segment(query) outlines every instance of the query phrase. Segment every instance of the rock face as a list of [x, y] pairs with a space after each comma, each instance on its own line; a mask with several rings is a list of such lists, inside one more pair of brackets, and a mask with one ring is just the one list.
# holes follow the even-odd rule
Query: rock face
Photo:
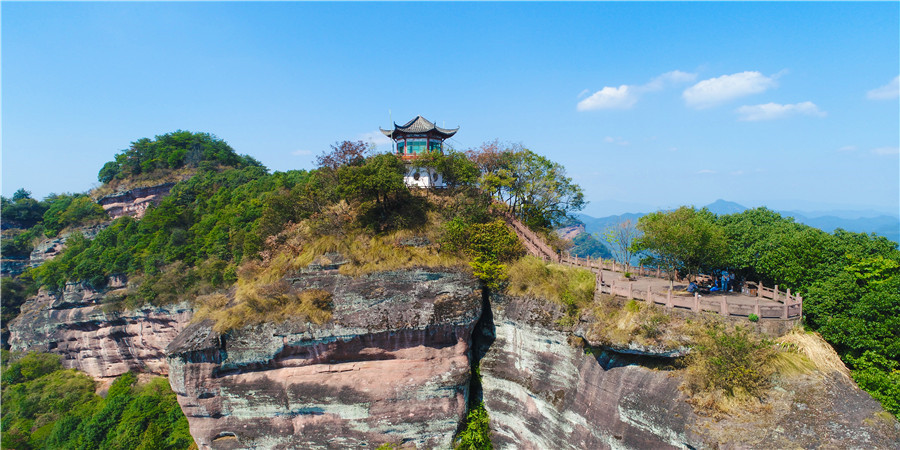
[[333, 320], [321, 326], [298, 321], [250, 327], [219, 335], [206, 323], [191, 324], [169, 347], [170, 382], [189, 421], [191, 432], [199, 448], [308, 448], [377, 446], [385, 442], [410, 444], [419, 447], [447, 447], [465, 415], [469, 389], [471, 332], [481, 313], [481, 291], [474, 279], [462, 273], [411, 271], [383, 272], [353, 279], [327, 270], [291, 280], [296, 289], [321, 288], [333, 294]]
[[[37, 351], [57, 353], [63, 356], [63, 366], [80, 370], [97, 379], [110, 379], [129, 371], [136, 371], [164, 375], [168, 373], [164, 351], [167, 345], [180, 333], [190, 320], [192, 312], [188, 304], [181, 304], [164, 307], [147, 307], [136, 310], [117, 312], [104, 312], [101, 302], [105, 294], [93, 290], [81, 283], [69, 283], [61, 295], [55, 295], [43, 290], [34, 298], [24, 304], [21, 313], [10, 325], [10, 343], [12, 351]], [[111, 288], [121, 287], [122, 281], [113, 280]]]
[[165, 183], [159, 185], [147, 187], [134, 188], [125, 192], [108, 195], [100, 199], [98, 202], [110, 216], [113, 219], [124, 216], [131, 216], [137, 218], [141, 218], [150, 205], [158, 205], [163, 197], [167, 195], [172, 187], [176, 183]]
[[477, 336], [483, 400], [490, 417], [494, 444], [496, 448], [575, 449], [634, 448], [823, 448], [896, 448], [900, 438], [900, 424], [882, 410], [879, 404], [844, 377], [818, 373], [781, 379], [759, 410], [717, 419], [697, 415], [678, 388], [681, 381], [679, 371], [670, 370], [666, 359], [632, 355], [581, 347], [581, 339], [559, 329], [554, 321], [562, 315], [557, 307], [538, 300], [492, 296], [492, 315]]
[[668, 376], [667, 372], [644, 367], [633, 357], [606, 352], [592, 354], [579, 347], [571, 334], [558, 330], [553, 321], [562, 315], [554, 305], [535, 300], [493, 296], [493, 326], [483, 327], [480, 368], [485, 406], [490, 416], [494, 445], [499, 448], [570, 448], [575, 449], [632, 448], [665, 448], [694, 446], [701, 440], [690, 431], [690, 426], [697, 418], [678, 390], [679, 381]]

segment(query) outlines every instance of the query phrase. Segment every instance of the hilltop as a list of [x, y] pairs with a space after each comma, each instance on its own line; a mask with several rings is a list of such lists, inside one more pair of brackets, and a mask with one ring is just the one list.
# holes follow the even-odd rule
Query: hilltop
[[[4, 324], [11, 322], [13, 350], [38, 350], [64, 355], [62, 366], [82, 370], [108, 386], [133, 371], [168, 376], [198, 445], [214, 446], [376, 444], [450, 445], [455, 434], [463, 443], [493, 439], [511, 445], [594, 447], [623, 439], [628, 446], [714, 445], [754, 420], [801, 421], [797, 428], [763, 428], [779, 441], [809, 445], [850, 444], [862, 436], [878, 445], [892, 441], [894, 420], [856, 387], [847, 374], [894, 414], [898, 414], [896, 386], [900, 261], [895, 245], [882, 238], [848, 232], [824, 233], [762, 208], [718, 215], [688, 207], [634, 218], [647, 236], [665, 237], [666, 223], [681, 231], [670, 247], [649, 241], [636, 242], [671, 273], [730, 267], [743, 277], [803, 293], [807, 326], [819, 330], [834, 348], [800, 330], [780, 337], [793, 321], [757, 323], [749, 317], [726, 320], [600, 295], [593, 273], [525, 255], [536, 244], [524, 242], [508, 223], [536, 234], [545, 257], [567, 249], [553, 232], [585, 204], [582, 192], [558, 164], [527, 150], [490, 147], [421, 155], [417, 162], [440, 169], [447, 189], [411, 189], [404, 183], [405, 165], [395, 154], [372, 154], [362, 142], [340, 142], [321, 155], [318, 169], [271, 173], [252, 158], [239, 156], [222, 141], [202, 133], [177, 132], [134, 144], [100, 170], [109, 190], [152, 183], [173, 184], [138, 217], [111, 218], [84, 194], [38, 201], [25, 194], [4, 200], [4, 214], [20, 214], [11, 244], [27, 247], [47, 237], [66, 234], [60, 253], [14, 278], [3, 278]], [[16, 408], [18, 434], [42, 428], [33, 438], [65, 442], [84, 433], [109, 433], [92, 428], [94, 409], [49, 412], [39, 421]], [[824, 436], [825, 421], [789, 411], [799, 401], [840, 422], [841, 432], [826, 439], [798, 440], [810, 430]], [[748, 377], [722, 376], [711, 363], [735, 346], [744, 349], [729, 367]], [[38, 379], [4, 379], [4, 392], [13, 384], [44, 390], [43, 376], [61, 377], [52, 361]], [[714, 252], [685, 255], [692, 233], [701, 233]], [[566, 417], [580, 417], [576, 441], [565, 440]], [[726, 419], [711, 432], [696, 431], [706, 416]], [[592, 401], [617, 412], [614, 418], [596, 416]], [[409, 374], [413, 384], [384, 382], [397, 373]], [[663, 403], [680, 414], [673, 419], [653, 408]], [[849, 401], [848, 417], [828, 412]], [[416, 419], [404, 419], [400, 411], [419, 411]], [[25, 364], [20, 354], [3, 364]], [[578, 389], [585, 383], [604, 389]]]

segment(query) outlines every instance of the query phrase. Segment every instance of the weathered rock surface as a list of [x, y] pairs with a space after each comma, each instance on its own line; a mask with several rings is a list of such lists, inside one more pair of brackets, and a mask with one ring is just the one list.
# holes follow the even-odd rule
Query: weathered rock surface
[[[12, 351], [37, 351], [57, 353], [63, 356], [63, 366], [80, 370], [97, 379], [109, 379], [130, 371], [136, 371], [164, 375], [168, 373], [164, 349], [182, 330], [190, 320], [192, 312], [188, 304], [180, 304], [163, 307], [148, 306], [140, 309], [117, 312], [105, 312], [101, 303], [105, 293], [95, 291], [81, 283], [69, 283], [59, 297], [45, 290], [23, 305], [21, 313], [10, 325], [10, 343]], [[111, 289], [121, 287], [122, 281], [113, 279]]]
[[483, 399], [491, 420], [494, 446], [498, 448], [604, 449], [611, 448], [897, 448], [900, 441], [900, 424], [882, 410], [879, 404], [845, 377], [817, 373], [779, 380], [775, 389], [757, 410], [716, 419], [698, 416], [678, 387], [681, 383], [680, 372], [669, 369], [665, 359], [630, 355], [605, 350], [580, 348], [581, 339], [554, 324], [563, 313], [556, 306], [538, 300], [492, 296], [492, 316], [478, 337]]
[[169, 191], [176, 183], [166, 183], [155, 186], [143, 187], [136, 188], [123, 192], [108, 195], [98, 200], [99, 203], [113, 219], [124, 216], [131, 216], [137, 218], [141, 218], [150, 205], [158, 205], [164, 196], [168, 195]]
[[472, 330], [481, 312], [481, 292], [476, 281], [465, 274], [411, 270], [379, 273], [355, 278], [339, 275], [333, 271], [307, 274], [291, 281], [296, 289], [318, 288], [333, 292], [333, 321], [320, 326], [299, 321], [250, 327], [219, 335], [206, 322], [190, 325], [169, 347], [170, 382], [189, 421], [191, 432], [199, 448], [348, 448], [392, 442], [429, 448], [447, 447], [465, 415], [470, 375], [470, 342]]
[[574, 344], [572, 334], [558, 329], [553, 322], [562, 314], [554, 306], [542, 301], [496, 296], [492, 298], [494, 327], [486, 327], [480, 365], [484, 403], [490, 417], [494, 444], [499, 448], [569, 448], [578, 449], [627, 448], [664, 448], [692, 446], [701, 441], [689, 427], [697, 418], [678, 390], [679, 381], [663, 370], [652, 370], [636, 364], [634, 358], [607, 352], [592, 354]]

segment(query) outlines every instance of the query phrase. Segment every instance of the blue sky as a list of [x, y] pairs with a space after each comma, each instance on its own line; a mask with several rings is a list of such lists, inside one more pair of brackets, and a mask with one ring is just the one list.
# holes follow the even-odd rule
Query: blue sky
[[584, 212], [596, 216], [689, 204], [701, 206], [719, 198], [780, 209], [873, 209], [897, 215], [900, 208], [900, 108], [897, 101], [900, 70], [900, 3], [64, 3], [1, 3], [2, 193], [7, 196], [21, 186], [42, 197], [52, 192], [82, 192], [91, 187], [102, 164], [134, 140], [180, 129], [211, 132], [276, 171], [312, 167], [314, 156], [339, 140], [372, 140], [388, 150], [377, 130], [395, 121], [401, 124], [419, 114], [441, 125], [461, 128], [450, 144], [461, 150], [495, 139], [517, 143], [565, 165], [590, 202]]

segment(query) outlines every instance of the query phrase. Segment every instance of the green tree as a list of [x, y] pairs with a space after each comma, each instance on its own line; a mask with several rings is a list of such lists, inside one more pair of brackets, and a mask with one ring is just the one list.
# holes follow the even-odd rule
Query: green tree
[[567, 177], [563, 166], [526, 149], [507, 149], [499, 152], [491, 146], [486, 147], [469, 155], [483, 171], [480, 183], [483, 189], [508, 206], [510, 212], [516, 215], [525, 223], [534, 228], [552, 228], [567, 221], [571, 213], [582, 209], [585, 204], [583, 193], [580, 187]]
[[443, 184], [448, 187], [471, 186], [475, 184], [478, 180], [480, 173], [476, 164], [470, 160], [464, 153], [456, 151], [451, 148], [443, 152], [439, 151], [429, 151], [419, 156], [416, 160], [416, 164], [433, 169], [443, 177]]
[[649, 252], [644, 261], [665, 267], [670, 275], [670, 281], [674, 282], [674, 274], [677, 269], [689, 275], [697, 275], [701, 269], [719, 267], [725, 261], [728, 245], [723, 231], [714, 221], [714, 217], [707, 211], [682, 206], [674, 211], [651, 213], [640, 218], [636, 228], [643, 234], [634, 241], [633, 250]]

